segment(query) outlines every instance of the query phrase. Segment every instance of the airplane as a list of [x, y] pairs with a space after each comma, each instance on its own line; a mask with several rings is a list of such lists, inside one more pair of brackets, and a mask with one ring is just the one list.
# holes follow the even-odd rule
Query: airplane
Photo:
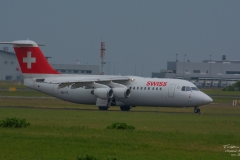
[[43, 46], [30, 40], [17, 40], [19, 41], [5, 42], [0, 42], [0, 44], [9, 44], [13, 45], [20, 67], [24, 77], [24, 85], [28, 87], [63, 100], [79, 104], [97, 105], [100, 110], [106, 110], [111, 106], [120, 106], [120, 111], [129, 111], [132, 107], [141, 106], [172, 107], [194, 107], [194, 113], [200, 113], [199, 106], [205, 105], [210, 103], [213, 101], [209, 96], [202, 92], [192, 83], [188, 81], [179, 79], [155, 78], [147, 78], [135, 76], [105, 75], [88, 75], [66, 74], [62, 74], [53, 69], [38, 46]]

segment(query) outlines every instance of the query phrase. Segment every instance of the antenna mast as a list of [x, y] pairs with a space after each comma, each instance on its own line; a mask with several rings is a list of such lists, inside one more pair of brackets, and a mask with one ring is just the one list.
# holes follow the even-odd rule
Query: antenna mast
[[101, 62], [100, 71], [100, 75], [104, 75], [104, 64], [106, 64], [106, 62], [104, 62], [105, 54], [105, 49], [106, 51], [105, 46], [105, 42], [101, 42], [101, 45], [100, 52], [101, 50], [100, 54]]

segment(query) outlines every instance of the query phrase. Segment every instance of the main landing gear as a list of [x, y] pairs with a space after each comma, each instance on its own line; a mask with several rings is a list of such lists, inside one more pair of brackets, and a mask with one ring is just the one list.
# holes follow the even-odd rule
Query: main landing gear
[[[111, 107], [109, 106], [116, 106], [116, 103], [115, 98], [111, 98], [113, 99], [108, 99], [107, 101], [107, 105], [105, 106], [98, 106], [99, 110], [109, 110], [107, 109]], [[128, 111], [133, 107], [131, 106], [120, 106], [120, 110], [123, 111]], [[99, 104], [103, 104], [105, 103], [101, 103]]]
[[129, 111], [131, 108], [131, 106], [120, 106], [121, 111]]
[[99, 110], [108, 110], [109, 107], [107, 106], [98, 106]]
[[[131, 106], [120, 106], [120, 110], [123, 111], [129, 111], [131, 108]], [[109, 107], [107, 106], [98, 106], [99, 110], [108, 110]]]
[[112, 101], [112, 99], [108, 99], [107, 101], [107, 105], [105, 106], [98, 106], [99, 110], [108, 110], [108, 108], [110, 108]]
[[195, 105], [194, 109], [194, 113], [200, 113], [200, 110], [197, 105], [196, 107]]

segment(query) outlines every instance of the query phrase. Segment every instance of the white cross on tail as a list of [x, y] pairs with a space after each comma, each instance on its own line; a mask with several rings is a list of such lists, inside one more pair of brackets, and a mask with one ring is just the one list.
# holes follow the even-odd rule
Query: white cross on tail
[[34, 58], [31, 57], [31, 52], [27, 52], [27, 57], [23, 58], [23, 62], [26, 63], [27, 63], [27, 68], [30, 69], [31, 69], [31, 65], [32, 63], [36, 63], [36, 58], [32, 57]]

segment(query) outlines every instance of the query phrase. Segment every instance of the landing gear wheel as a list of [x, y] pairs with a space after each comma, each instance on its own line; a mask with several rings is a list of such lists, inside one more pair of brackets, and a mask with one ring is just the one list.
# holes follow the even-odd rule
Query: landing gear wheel
[[200, 113], [200, 109], [196, 106], [194, 108], [194, 113]]
[[198, 109], [197, 112], [200, 113], [200, 109]]
[[121, 111], [129, 111], [131, 108], [131, 106], [120, 106]]
[[108, 110], [108, 108], [110, 108], [112, 100], [113, 99], [108, 99], [107, 101], [107, 105], [105, 106], [98, 106], [99, 110]]
[[198, 113], [198, 109], [195, 108], [194, 111], [194, 113]]
[[108, 110], [108, 107], [104, 106], [98, 106], [99, 110]]

